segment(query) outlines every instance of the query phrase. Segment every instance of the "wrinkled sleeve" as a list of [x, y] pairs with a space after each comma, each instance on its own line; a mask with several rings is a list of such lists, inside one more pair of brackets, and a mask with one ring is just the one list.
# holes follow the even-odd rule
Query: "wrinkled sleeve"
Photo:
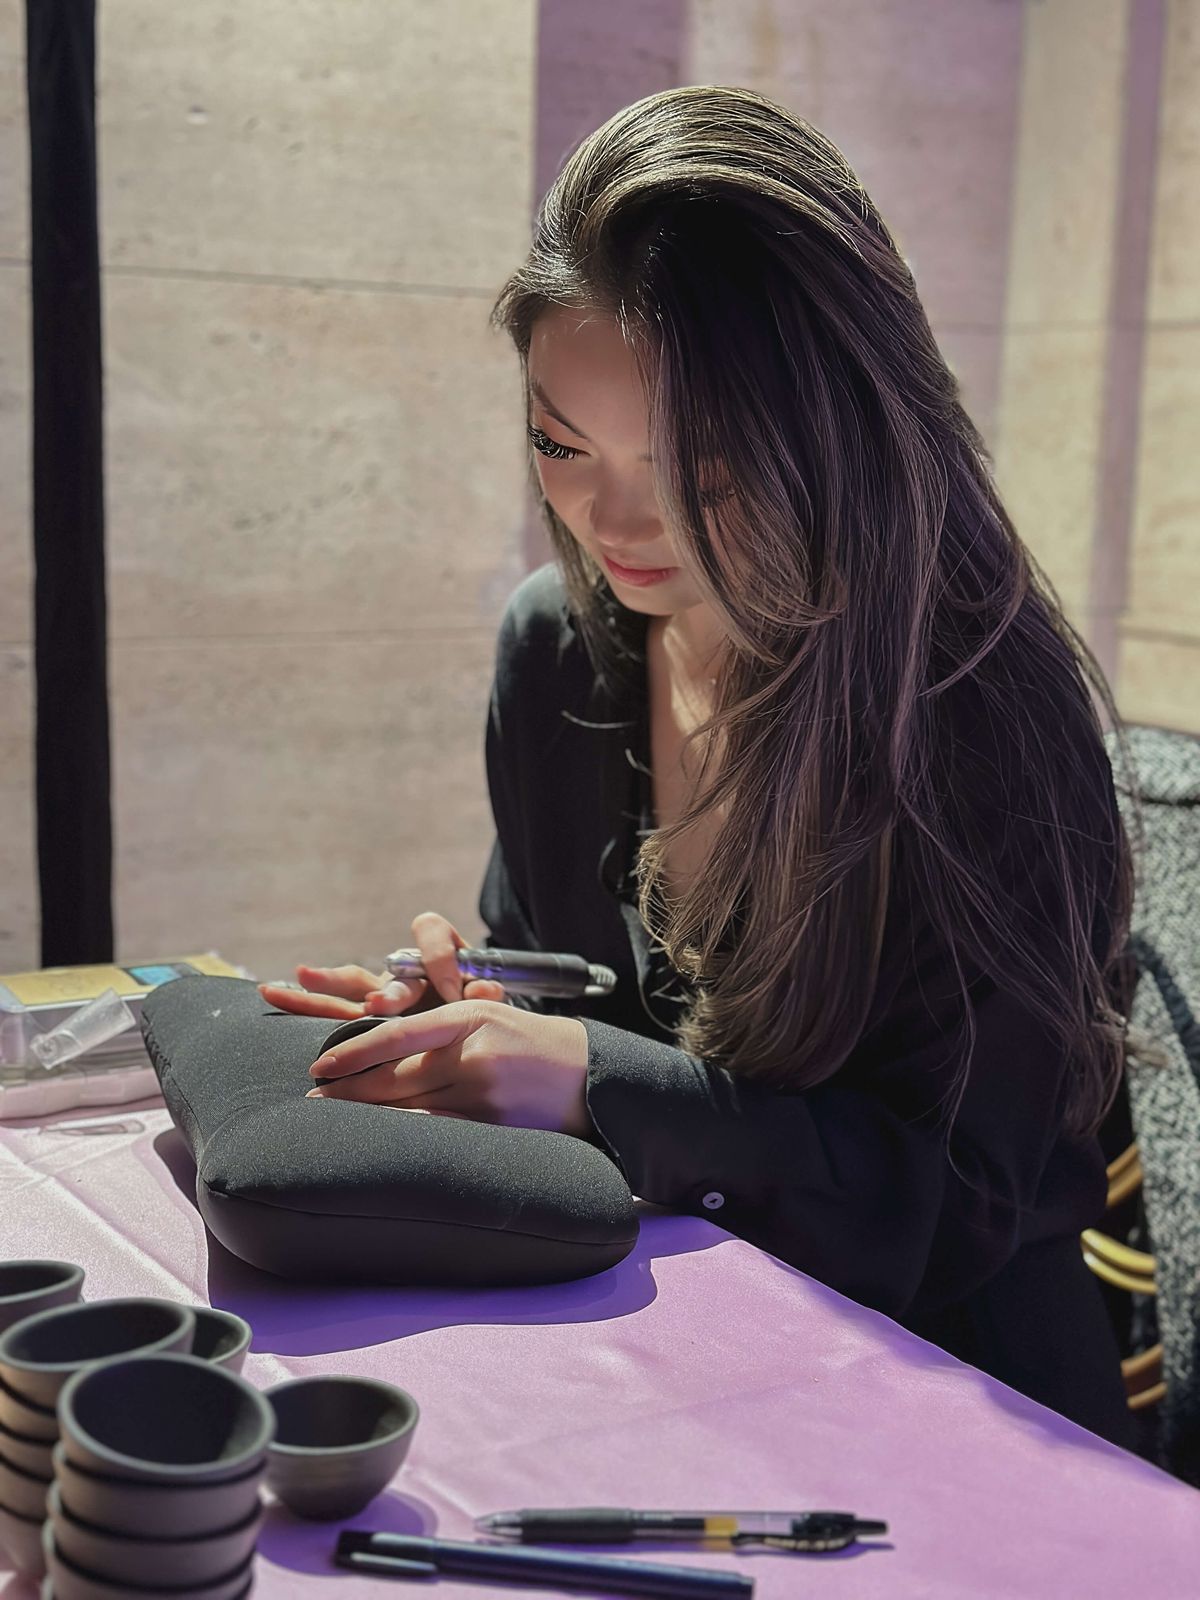
[[956, 1298], [987, 1279], [1014, 1254], [1022, 1238], [1022, 1218], [1034, 1210], [1047, 1157], [1060, 1129], [1061, 1052], [1044, 1025], [995, 988], [975, 988], [976, 1040], [967, 1090], [949, 1142], [935, 1112], [947, 1082], [949, 1016], [931, 1015], [925, 1033], [858, 1070], [852, 1060], [829, 1080], [801, 1093], [783, 1094], [699, 1060], [676, 1047], [585, 1019], [589, 1048], [587, 1099], [594, 1126], [636, 1195], [667, 1207], [701, 1214], [859, 1302], [898, 1318], [910, 1309], [922, 1281], [942, 1278], [944, 1299]]

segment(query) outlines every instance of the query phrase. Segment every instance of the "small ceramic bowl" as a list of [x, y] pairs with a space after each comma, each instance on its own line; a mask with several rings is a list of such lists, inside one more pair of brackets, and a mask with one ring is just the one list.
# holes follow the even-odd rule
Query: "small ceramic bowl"
[[410, 1394], [382, 1381], [348, 1376], [298, 1378], [275, 1386], [265, 1393], [276, 1417], [275, 1439], [267, 1454], [267, 1483], [279, 1500], [300, 1517], [334, 1520], [356, 1514], [386, 1486], [407, 1456], [420, 1413]]
[[[51, 1577], [45, 1576], [38, 1592], [39, 1600], [56, 1600], [56, 1595]], [[148, 1591], [138, 1590], [135, 1594], [145, 1600], [154, 1600], [157, 1595], [161, 1593], [170, 1599], [173, 1591]], [[252, 1570], [245, 1587], [234, 1600], [248, 1600], [253, 1588], [254, 1579]]]
[[28, 1437], [0, 1425], [0, 1456], [19, 1469], [47, 1479], [53, 1472], [52, 1459], [53, 1441]]
[[0, 1379], [25, 1402], [42, 1407], [53, 1407], [68, 1379], [86, 1365], [126, 1354], [189, 1349], [196, 1321], [190, 1308], [167, 1300], [148, 1298], [120, 1298], [59, 1307], [29, 1317], [0, 1334]]
[[22, 1517], [44, 1517], [50, 1479], [25, 1472], [0, 1458], [0, 1507]]
[[23, 1576], [35, 1579], [41, 1577], [45, 1569], [42, 1535], [44, 1515], [31, 1518], [19, 1516], [12, 1512], [0, 1509], [0, 1548], [6, 1550], [15, 1570]]
[[214, 1483], [174, 1485], [144, 1482], [86, 1470], [70, 1461], [60, 1443], [53, 1452], [54, 1476], [63, 1505], [72, 1515], [116, 1534], [143, 1535], [149, 1530], [163, 1539], [191, 1539], [222, 1530], [245, 1520], [261, 1506], [260, 1488], [265, 1470], [265, 1454], [244, 1474]]
[[52, 1443], [57, 1440], [59, 1431], [56, 1410], [52, 1407], [45, 1407], [32, 1404], [21, 1397], [0, 1379], [0, 1425], [22, 1436]]
[[121, 1579], [142, 1587], [198, 1585], [215, 1582], [242, 1567], [254, 1553], [263, 1513], [260, 1505], [238, 1524], [198, 1538], [182, 1539], [117, 1534], [77, 1518], [64, 1506], [59, 1486], [52, 1485], [46, 1503], [58, 1551], [78, 1566], [104, 1575], [108, 1580]]
[[0, 1261], [0, 1332], [28, 1316], [40, 1311], [80, 1300], [85, 1269], [75, 1264], [50, 1259], [24, 1259]]
[[191, 1353], [201, 1359], [235, 1373], [241, 1373], [251, 1342], [253, 1330], [245, 1320], [223, 1309], [197, 1305], [191, 1308], [196, 1320]]
[[49, 1577], [54, 1600], [240, 1600], [249, 1593], [253, 1582], [253, 1556], [236, 1570], [211, 1583], [163, 1586], [134, 1585], [124, 1579], [111, 1579], [69, 1559], [58, 1547], [53, 1524], [47, 1520], [41, 1531], [45, 1568]]
[[275, 1426], [274, 1413], [259, 1391], [236, 1375], [186, 1354], [120, 1357], [77, 1373], [64, 1387], [58, 1404], [64, 1454], [86, 1470], [145, 1482], [200, 1485], [238, 1477], [249, 1471], [265, 1454]]

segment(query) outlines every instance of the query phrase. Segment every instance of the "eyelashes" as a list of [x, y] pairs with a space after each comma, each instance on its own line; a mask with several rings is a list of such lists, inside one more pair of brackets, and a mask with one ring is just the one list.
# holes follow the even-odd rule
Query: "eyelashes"
[[[535, 449], [549, 459], [559, 461], [570, 461], [583, 453], [576, 448], [563, 445], [553, 440], [541, 429], [532, 424], [527, 424], [527, 434]], [[729, 498], [733, 492], [730, 488], [712, 490], [701, 490], [700, 495], [701, 504], [707, 507], [715, 505]]]
[[560, 444], [553, 440], [542, 430], [533, 425], [527, 425], [527, 433], [535, 449], [550, 459], [565, 461], [573, 459], [581, 453], [577, 449]]

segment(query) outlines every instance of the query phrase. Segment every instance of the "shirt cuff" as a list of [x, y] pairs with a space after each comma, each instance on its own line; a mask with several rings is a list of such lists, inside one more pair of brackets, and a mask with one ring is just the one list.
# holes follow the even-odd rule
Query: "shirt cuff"
[[588, 1037], [587, 1108], [602, 1144], [623, 1173], [632, 1191], [643, 1199], [669, 1207], [715, 1216], [724, 1205], [722, 1170], [728, 1171], [731, 1149], [738, 1142], [727, 1117], [721, 1115], [713, 1078], [701, 1062], [675, 1047], [605, 1023], [581, 1018]]

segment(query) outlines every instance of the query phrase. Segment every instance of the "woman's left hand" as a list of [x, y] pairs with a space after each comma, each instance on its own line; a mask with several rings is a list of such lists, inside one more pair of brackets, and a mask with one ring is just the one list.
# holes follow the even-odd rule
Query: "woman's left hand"
[[554, 1130], [585, 1138], [593, 1131], [585, 1100], [588, 1042], [583, 1024], [574, 1018], [534, 1014], [498, 1001], [471, 1000], [446, 1004], [431, 1012], [391, 1019], [330, 1049], [309, 1068], [312, 1077], [338, 1080], [309, 1091], [311, 1097], [346, 1099], [409, 1110], [447, 1114], [483, 1121]]

